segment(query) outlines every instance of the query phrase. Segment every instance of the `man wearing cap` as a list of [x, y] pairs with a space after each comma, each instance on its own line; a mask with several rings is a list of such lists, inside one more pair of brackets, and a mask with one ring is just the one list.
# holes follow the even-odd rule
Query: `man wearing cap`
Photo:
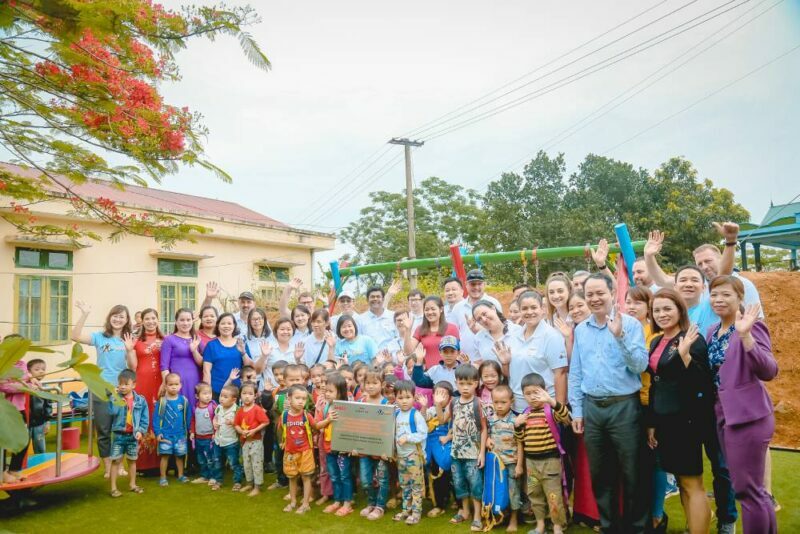
[[243, 291], [238, 298], [238, 303], [239, 313], [235, 315], [237, 326], [241, 335], [246, 335], [248, 330], [247, 322], [250, 311], [255, 307], [255, 302], [253, 293], [249, 291]]
[[373, 286], [368, 289], [366, 294], [369, 306], [368, 310], [359, 315], [360, 327], [360, 333], [370, 337], [374, 340], [379, 350], [386, 348], [398, 335], [394, 322], [394, 313], [390, 310], [385, 309], [384, 304], [384, 300], [386, 295], [382, 287], [378, 286]]
[[424, 369], [424, 357], [417, 356], [416, 362], [413, 369], [411, 377], [417, 387], [433, 389], [436, 384], [442, 381], [449, 382], [453, 387], [454, 392], [458, 392], [455, 376], [455, 369], [460, 364], [459, 359], [459, 340], [454, 336], [448, 335], [441, 338], [439, 345], [439, 350], [442, 358], [438, 364], [431, 367], [426, 371]]
[[485, 277], [483, 272], [479, 269], [472, 269], [467, 273], [466, 281], [468, 297], [457, 304], [453, 309], [453, 315], [459, 330], [461, 351], [469, 356], [472, 361], [478, 359], [478, 353], [475, 339], [475, 335], [470, 324], [476, 324], [472, 320], [472, 308], [474, 304], [481, 300], [486, 300], [493, 303], [497, 309], [502, 312], [503, 308], [499, 301], [490, 295], [485, 294]]

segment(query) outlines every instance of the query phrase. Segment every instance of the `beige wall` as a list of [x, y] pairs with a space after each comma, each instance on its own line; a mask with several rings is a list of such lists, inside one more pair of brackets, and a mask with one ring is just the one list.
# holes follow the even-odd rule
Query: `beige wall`
[[[100, 328], [109, 309], [116, 304], [125, 304], [132, 312], [148, 307], [159, 308], [158, 282], [178, 282], [196, 285], [197, 305], [205, 296], [205, 283], [216, 280], [221, 286], [223, 295], [235, 299], [241, 291], [275, 287], [273, 283], [259, 282], [257, 264], [267, 264], [273, 260], [278, 267], [289, 263], [291, 276], [299, 276], [309, 285], [312, 279], [312, 251], [333, 248], [334, 238], [328, 235], [297, 232], [210, 219], [191, 218], [186, 221], [212, 228], [213, 233], [197, 237], [197, 243], [181, 242], [168, 252], [211, 257], [198, 259], [198, 274], [197, 278], [161, 276], [157, 274], [157, 258], [151, 254], [160, 249], [152, 239], [127, 235], [117, 242], [85, 240], [89, 247], [73, 250], [73, 267], [71, 271], [54, 271], [14, 267], [14, 248], [21, 245], [10, 242], [19, 233], [14, 227], [0, 218], [0, 299], [0, 335], [15, 332], [16, 276], [25, 274], [69, 277], [71, 281], [70, 325], [79, 315], [73, 304], [79, 299], [87, 302], [93, 307], [87, 323], [89, 332]], [[56, 203], [44, 203], [35, 214], [41, 223], [62, 223], [67, 219], [64, 207]], [[82, 225], [105, 237], [109, 233], [107, 227], [83, 221]], [[68, 345], [53, 348], [69, 350]]]

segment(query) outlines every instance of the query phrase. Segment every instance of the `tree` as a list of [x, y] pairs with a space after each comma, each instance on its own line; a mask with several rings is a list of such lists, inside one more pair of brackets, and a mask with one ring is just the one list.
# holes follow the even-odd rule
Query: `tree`
[[[100, 178], [122, 187], [127, 184], [147, 185], [177, 171], [180, 165], [199, 166], [215, 173], [223, 180], [230, 181], [228, 174], [203, 157], [202, 138], [207, 132], [198, 113], [165, 102], [158, 90], [158, 83], [180, 79], [174, 53], [186, 47], [192, 37], [236, 36], [248, 58], [259, 68], [269, 69], [269, 61], [243, 27], [259, 21], [252, 7], [200, 6], [171, 11], [149, 0], [11, 0], [0, 3], [0, 146], [11, 155], [13, 161], [38, 171], [35, 179], [0, 167], [0, 188], [2, 217], [25, 233], [37, 236], [64, 236], [75, 241], [83, 236], [99, 240], [100, 236], [72, 225], [66, 226], [37, 224], [27, 206], [60, 195], [68, 195], [76, 214], [105, 222], [112, 227], [112, 238], [127, 233], [150, 236], [167, 245], [206, 230], [169, 216], [126, 214], [107, 198], [94, 201], [77, 195], [70, 185]], [[124, 163], [111, 165], [109, 158]]]
[[[449, 256], [449, 244], [459, 242], [471, 246], [475, 244], [483, 221], [483, 215], [479, 207], [479, 194], [473, 190], [461, 188], [436, 177], [431, 177], [422, 181], [413, 194], [416, 226], [416, 257]], [[377, 263], [395, 261], [408, 256], [408, 240], [405, 193], [394, 193], [378, 191], [370, 193], [370, 206], [361, 210], [359, 218], [347, 226], [341, 233], [342, 239], [357, 249], [352, 261], [356, 264]]]

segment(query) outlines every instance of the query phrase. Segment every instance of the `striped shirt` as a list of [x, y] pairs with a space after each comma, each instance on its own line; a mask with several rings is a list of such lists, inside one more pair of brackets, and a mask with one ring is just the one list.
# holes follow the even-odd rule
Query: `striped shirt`
[[[543, 408], [531, 410], [524, 425], [515, 427], [515, 437], [523, 442], [524, 453], [526, 458], [537, 459], [549, 457], [558, 457], [559, 455], [556, 439], [553, 435], [547, 422]], [[558, 401], [552, 411], [555, 422], [570, 423], [569, 409]]]

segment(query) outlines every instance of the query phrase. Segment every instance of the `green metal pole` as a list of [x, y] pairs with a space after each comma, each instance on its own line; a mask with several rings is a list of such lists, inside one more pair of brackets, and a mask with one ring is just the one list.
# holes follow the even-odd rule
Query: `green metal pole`
[[[522, 262], [523, 257], [530, 262], [537, 260], [548, 260], [565, 258], [584, 257], [586, 246], [573, 246], [542, 249], [527, 249], [508, 252], [477, 253], [464, 255], [463, 260], [465, 264], [469, 263], [474, 265], [507, 262]], [[364, 265], [358, 265], [339, 269], [340, 276], [360, 275], [410, 269], [426, 269], [452, 266], [451, 258], [447, 256], [435, 258], [421, 258], [410, 260]], [[646, 241], [636, 241], [632, 243], [635, 252], [642, 252]], [[620, 248], [616, 245], [609, 245], [609, 253], [620, 253]]]

